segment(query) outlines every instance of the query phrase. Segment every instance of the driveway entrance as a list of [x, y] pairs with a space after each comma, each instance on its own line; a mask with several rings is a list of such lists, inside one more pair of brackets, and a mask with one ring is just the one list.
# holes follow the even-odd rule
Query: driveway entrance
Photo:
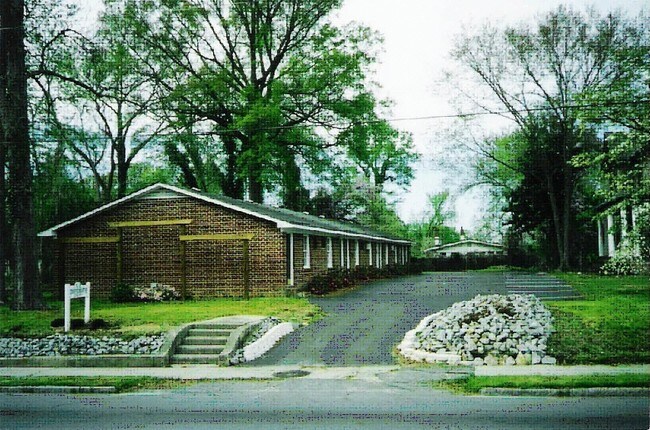
[[463, 272], [438, 272], [429, 274], [373, 282], [352, 291], [331, 297], [309, 299], [322, 308], [327, 315], [321, 321], [299, 329], [287, 336], [267, 354], [248, 365], [278, 365], [289, 364], [343, 366], [394, 364], [393, 349], [401, 340], [406, 332], [412, 329], [426, 316], [448, 307], [456, 302], [470, 299], [479, 294], [506, 294], [505, 273]]

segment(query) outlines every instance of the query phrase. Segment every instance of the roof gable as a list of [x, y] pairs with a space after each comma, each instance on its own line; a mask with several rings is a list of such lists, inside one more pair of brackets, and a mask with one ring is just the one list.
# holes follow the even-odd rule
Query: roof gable
[[150, 199], [188, 197], [197, 199], [238, 212], [275, 223], [278, 228], [287, 232], [310, 233], [328, 235], [338, 235], [363, 239], [370, 239], [409, 244], [406, 240], [354, 224], [331, 220], [280, 208], [275, 208], [251, 202], [244, 201], [223, 196], [216, 196], [195, 190], [190, 190], [165, 184], [160, 183], [150, 186], [76, 217], [52, 227], [39, 233], [39, 237], [51, 237], [56, 236], [56, 231], [89, 218], [131, 201], [145, 198]]
[[464, 240], [452, 243], [432, 247], [424, 250], [423, 252], [436, 251], [446, 250], [447, 249], [464, 245], [469, 245], [474, 244], [501, 250], [503, 249], [503, 245], [499, 244], [480, 241], [471, 239], [466, 239], [468, 240]]

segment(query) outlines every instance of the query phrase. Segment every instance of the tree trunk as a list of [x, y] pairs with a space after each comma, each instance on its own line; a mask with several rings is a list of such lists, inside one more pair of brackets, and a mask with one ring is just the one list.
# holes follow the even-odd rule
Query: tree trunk
[[251, 175], [249, 178], [249, 199], [254, 202], [258, 203], [263, 204], [263, 187], [260, 181], [255, 177]]
[[222, 138], [224, 145], [224, 149], [226, 153], [226, 170], [223, 183], [221, 185], [223, 193], [227, 196], [239, 199], [243, 198], [244, 184], [238, 174], [238, 169], [237, 160], [239, 155], [237, 149], [237, 141], [232, 137], [225, 134]]
[[556, 238], [556, 246], [558, 254], [558, 260], [561, 266], [563, 259], [563, 230], [561, 224], [562, 223], [561, 218], [560, 211], [558, 207], [557, 196], [553, 182], [553, 177], [552, 172], [547, 172], [547, 191], [551, 208], [553, 220], [553, 225]]
[[6, 147], [4, 144], [4, 134], [1, 122], [0, 120], [0, 304], [7, 302], [7, 296], [5, 280], [6, 268], [6, 258], [7, 254], [5, 251], [7, 248], [8, 231], [6, 227], [6, 219], [5, 215], [6, 207], [6, 192], [5, 175], [6, 153]]
[[15, 299], [12, 306], [17, 309], [34, 309], [42, 307], [42, 298], [38, 281], [35, 247], [35, 228], [33, 214], [32, 187], [32, 173], [30, 161], [30, 151], [25, 60], [24, 33], [24, 0], [5, 0], [0, 3], [0, 78], [0, 118], [2, 122], [5, 140], [9, 150], [9, 203], [12, 220], [13, 275]]
[[126, 136], [120, 133], [115, 142], [117, 177], [117, 199], [121, 198], [126, 195], [128, 170], [129, 166], [126, 157]]
[[565, 154], [565, 161], [563, 169], [563, 191], [562, 238], [562, 250], [560, 263], [559, 267], [561, 271], [566, 271], [570, 269], [571, 265], [570, 261], [571, 251], [571, 207], [573, 192], [573, 169], [567, 159], [569, 155]]

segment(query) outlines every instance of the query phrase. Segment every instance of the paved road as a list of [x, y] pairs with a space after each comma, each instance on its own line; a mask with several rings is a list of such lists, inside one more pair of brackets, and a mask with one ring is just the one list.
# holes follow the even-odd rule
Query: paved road
[[460, 272], [446, 273], [441, 272], [431, 274], [374, 282], [347, 293], [325, 298], [312, 298], [313, 302], [323, 308], [328, 315], [319, 322], [300, 329], [285, 338], [267, 355], [247, 365], [278, 365], [295, 364], [341, 366], [355, 366], [371, 364], [392, 364], [396, 361], [391, 353], [407, 331], [413, 329], [425, 316], [445, 308], [456, 302], [472, 298], [478, 294], [506, 293], [504, 273], [464, 273]]
[[224, 428], [231, 429], [294, 429], [366, 428], [399, 429], [423, 428], [430, 429], [605, 429], [648, 429], [649, 398], [595, 398], [509, 397], [457, 396], [433, 389], [416, 375], [403, 371], [372, 380], [336, 380], [296, 379], [268, 381], [228, 381], [197, 385], [177, 390], [117, 395], [0, 395], [0, 428], [7, 429], [165, 429], [169, 428], [200, 429]]

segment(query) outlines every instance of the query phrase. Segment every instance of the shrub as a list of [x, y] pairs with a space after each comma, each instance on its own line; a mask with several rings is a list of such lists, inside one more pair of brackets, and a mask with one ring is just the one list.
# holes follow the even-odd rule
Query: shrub
[[134, 287], [125, 283], [119, 283], [115, 285], [111, 291], [110, 298], [112, 302], [119, 303], [123, 303], [136, 301]]
[[613, 256], [602, 266], [600, 270], [602, 274], [607, 275], [625, 276], [628, 275], [639, 275], [648, 273], [647, 263], [639, 256], [624, 252], [617, 252], [617, 254]]

